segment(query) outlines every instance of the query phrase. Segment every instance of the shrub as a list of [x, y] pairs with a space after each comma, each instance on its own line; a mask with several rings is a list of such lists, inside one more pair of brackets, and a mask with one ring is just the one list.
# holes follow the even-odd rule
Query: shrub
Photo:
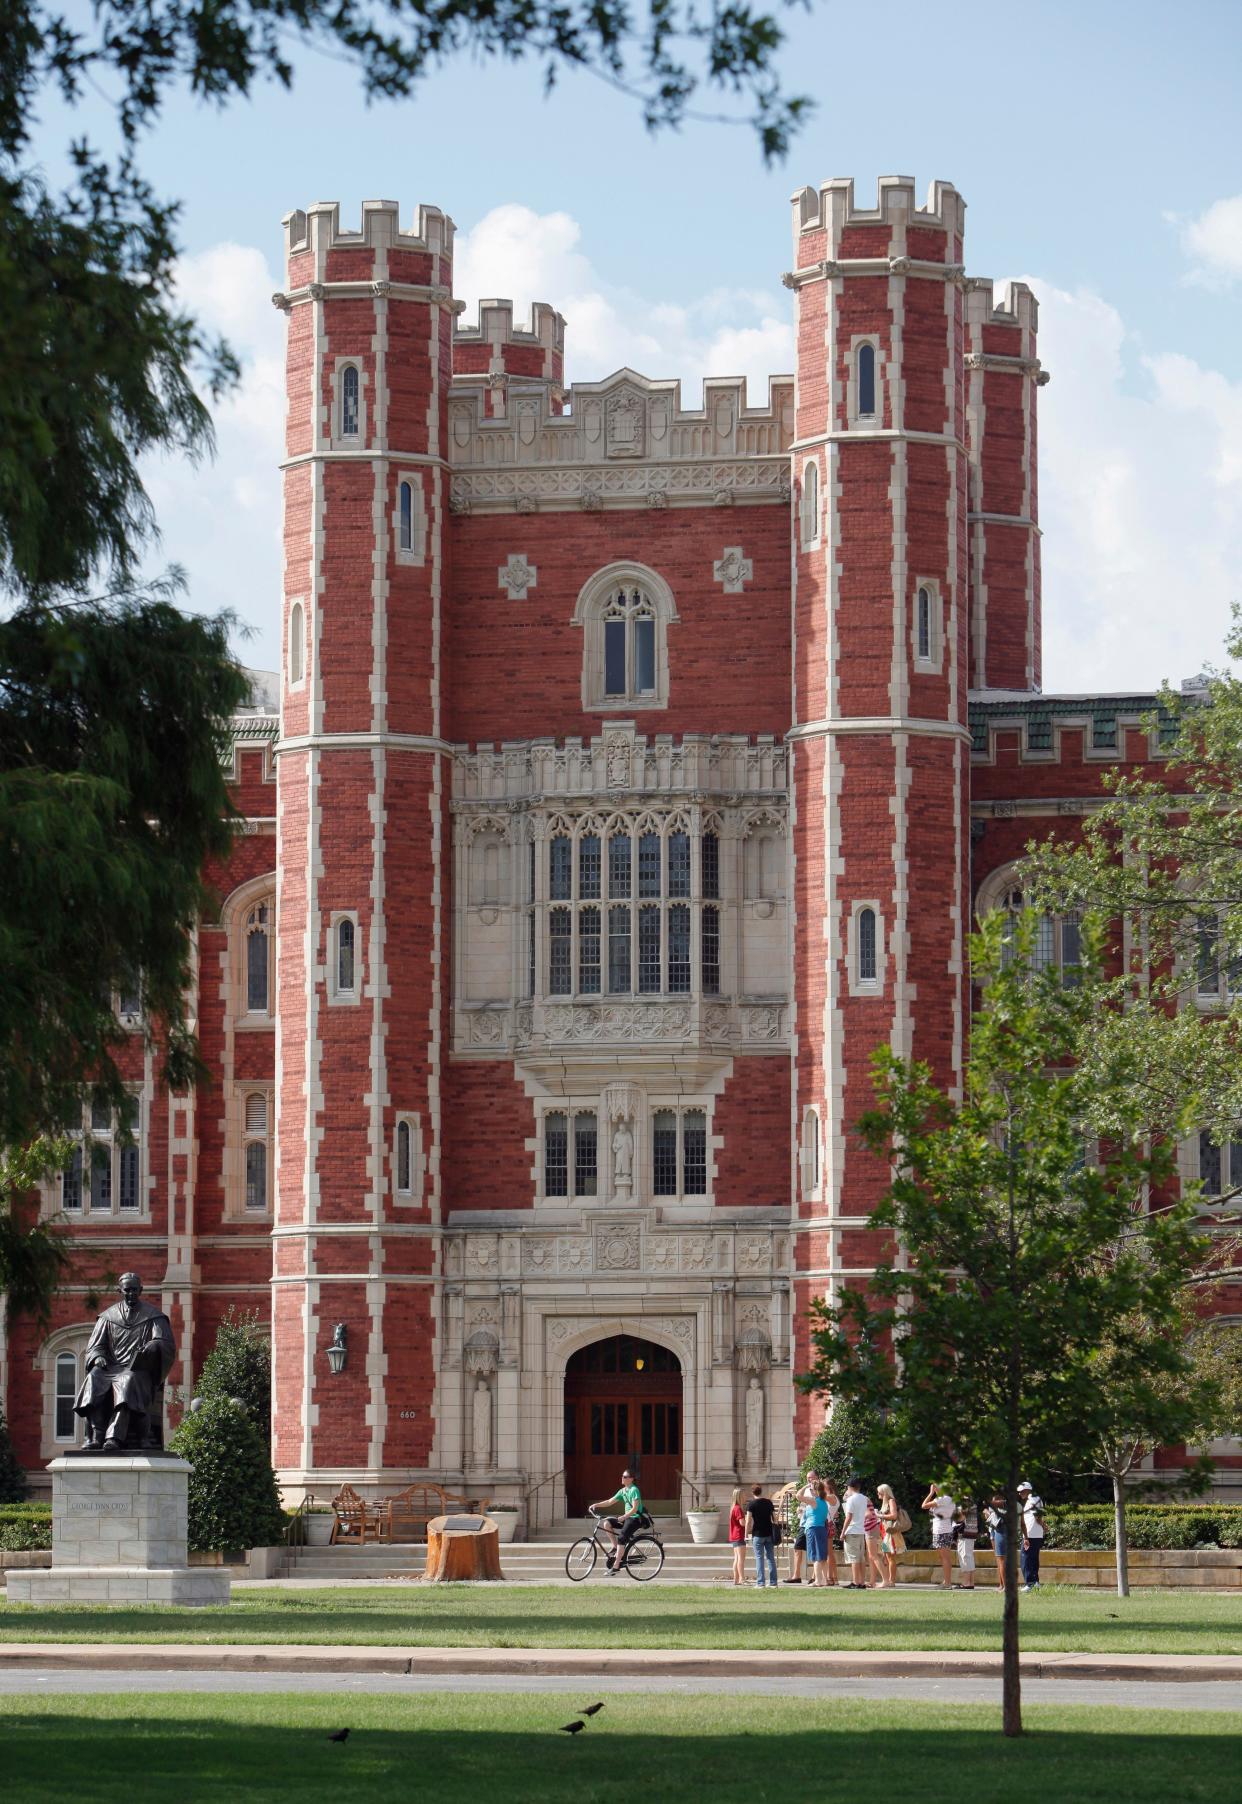
[[[1127, 1505], [1126, 1518], [1128, 1546], [1137, 1550], [1182, 1550], [1201, 1546], [1242, 1547], [1242, 1506], [1135, 1504]], [[1049, 1506], [1046, 1516], [1050, 1547], [1061, 1549], [1112, 1549], [1115, 1544], [1115, 1522], [1112, 1506]]]
[[271, 1357], [269, 1341], [262, 1331], [258, 1314], [239, 1315], [231, 1309], [218, 1327], [214, 1348], [204, 1361], [195, 1388], [195, 1394], [205, 1400], [211, 1398], [239, 1399], [245, 1406], [253, 1423], [266, 1433], [271, 1414]]
[[50, 1515], [45, 1519], [0, 1519], [0, 1552], [49, 1550], [52, 1545], [52, 1527]]
[[813, 1468], [822, 1477], [831, 1476], [841, 1497], [849, 1477], [858, 1476], [873, 1500], [878, 1482], [889, 1482], [899, 1503], [910, 1513], [912, 1527], [906, 1538], [908, 1546], [916, 1548], [930, 1546], [930, 1522], [918, 1508], [926, 1488], [914, 1471], [910, 1460], [899, 1457], [886, 1472], [873, 1473], [860, 1456], [871, 1426], [871, 1420], [863, 1405], [843, 1400], [835, 1405], [832, 1415], [813, 1443], [801, 1465], [800, 1478]]
[[268, 1452], [266, 1434], [261, 1434], [246, 1409], [227, 1397], [215, 1396], [202, 1400], [202, 1408], [187, 1414], [171, 1439], [170, 1447], [195, 1467], [189, 1479], [189, 1548], [193, 1551], [234, 1551], [281, 1541], [286, 1522]]
[[0, 1504], [19, 1502], [27, 1496], [27, 1487], [24, 1469], [18, 1461], [12, 1445], [2, 1407], [0, 1407]]

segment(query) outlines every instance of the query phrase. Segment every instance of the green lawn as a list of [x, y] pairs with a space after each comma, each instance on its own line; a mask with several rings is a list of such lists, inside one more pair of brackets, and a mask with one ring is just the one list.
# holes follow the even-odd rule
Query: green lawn
[[[125, 1701], [114, 1696], [0, 1699], [4, 1796], [19, 1804], [77, 1796], [96, 1804], [131, 1804], [135, 1796], [183, 1798], [197, 1804], [261, 1797], [265, 1804], [306, 1804], [307, 1799], [385, 1801], [433, 1798], [440, 1804], [536, 1798], [551, 1804], [646, 1804], [650, 1800], [787, 1800], [805, 1793], [884, 1801], [952, 1799], [954, 1804], [994, 1804], [998, 1798], [1029, 1798], [1045, 1804], [1112, 1804], [1123, 1794], [1128, 1804], [1205, 1804], [1237, 1799], [1242, 1762], [1242, 1720], [1236, 1716], [1075, 1706], [1030, 1708], [1022, 1741], [1004, 1742], [993, 1706], [619, 1695], [576, 1738], [556, 1733], [582, 1699], [561, 1696], [427, 1695], [408, 1698], [188, 1694]], [[325, 1736], [342, 1725], [352, 1728], [349, 1742], [332, 1746]]]
[[[237, 1591], [230, 1607], [210, 1610], [176, 1610], [153, 1606], [0, 1606], [0, 1645], [6, 1640], [75, 1640], [532, 1647], [930, 1649], [998, 1650], [1000, 1642], [1000, 1599], [993, 1593], [951, 1594], [916, 1588], [861, 1594], [785, 1588], [762, 1592], [600, 1582], [577, 1588], [486, 1585], [285, 1591], [274, 1589]], [[1024, 1651], [1242, 1653], [1242, 1594], [1144, 1591], [1128, 1599], [1066, 1587], [1022, 1598], [1021, 1629]]]

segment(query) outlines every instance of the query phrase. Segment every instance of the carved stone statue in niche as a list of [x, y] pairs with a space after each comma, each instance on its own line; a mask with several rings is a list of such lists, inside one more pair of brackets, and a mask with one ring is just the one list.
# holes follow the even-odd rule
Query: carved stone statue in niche
[[472, 1398], [473, 1418], [472, 1449], [473, 1463], [476, 1468], [490, 1468], [492, 1461], [491, 1439], [492, 1433], [492, 1413], [490, 1388], [486, 1381], [480, 1377]]
[[611, 1141], [613, 1192], [617, 1197], [628, 1199], [632, 1192], [634, 1139], [628, 1120], [623, 1117], [616, 1122]]
[[752, 1469], [761, 1467], [763, 1460], [764, 1426], [764, 1394], [758, 1377], [751, 1376], [745, 1400], [745, 1452], [747, 1465]]

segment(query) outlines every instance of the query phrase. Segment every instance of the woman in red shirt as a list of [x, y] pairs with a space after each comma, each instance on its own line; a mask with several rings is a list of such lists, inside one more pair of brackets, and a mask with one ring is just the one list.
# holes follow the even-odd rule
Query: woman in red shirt
[[734, 1586], [745, 1586], [745, 1513], [741, 1506], [742, 1492], [740, 1488], [733, 1491], [729, 1520], [729, 1538], [733, 1553], [733, 1574], [732, 1581]]

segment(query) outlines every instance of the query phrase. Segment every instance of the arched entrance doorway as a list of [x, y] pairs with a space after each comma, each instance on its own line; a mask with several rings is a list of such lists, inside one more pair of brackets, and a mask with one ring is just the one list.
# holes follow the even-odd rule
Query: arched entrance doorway
[[612, 1495], [618, 1487], [621, 1471], [628, 1465], [636, 1477], [646, 1502], [677, 1497], [682, 1453], [682, 1372], [676, 1355], [662, 1346], [624, 1334], [593, 1342], [572, 1355], [566, 1367], [564, 1397], [564, 1465], [567, 1508], [571, 1515], [584, 1513], [587, 1504]]

